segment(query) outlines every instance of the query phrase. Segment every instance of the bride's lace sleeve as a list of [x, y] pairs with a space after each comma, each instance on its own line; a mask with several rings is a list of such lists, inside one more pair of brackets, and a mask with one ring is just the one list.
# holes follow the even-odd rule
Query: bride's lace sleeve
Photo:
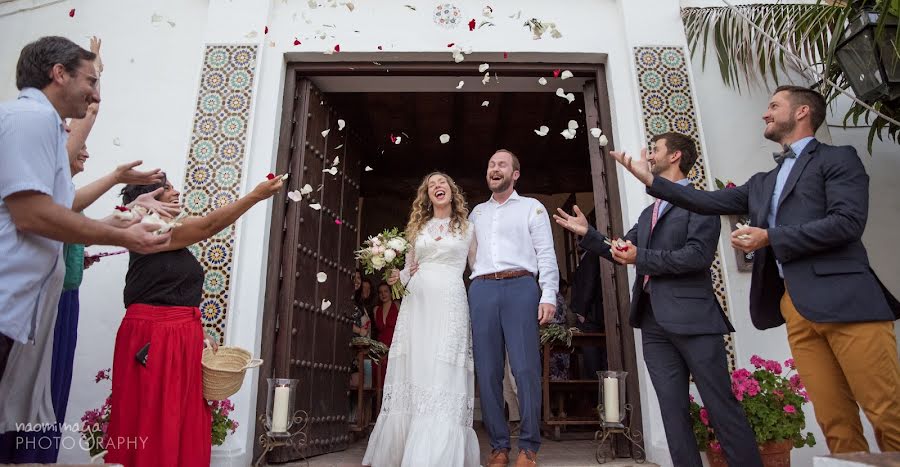
[[410, 280], [412, 276], [411, 270], [411, 266], [415, 263], [415, 250], [413, 245], [411, 245], [405, 259], [404, 268], [400, 272], [400, 280], [403, 285], [406, 286]]

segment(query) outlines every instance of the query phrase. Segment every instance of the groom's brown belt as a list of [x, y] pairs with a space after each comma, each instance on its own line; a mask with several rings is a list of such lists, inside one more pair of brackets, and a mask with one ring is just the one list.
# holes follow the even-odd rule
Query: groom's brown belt
[[526, 270], [507, 270], [478, 276], [474, 279], [483, 279], [498, 280], [516, 278], [526, 276], [530, 276], [534, 277], [532, 273]]

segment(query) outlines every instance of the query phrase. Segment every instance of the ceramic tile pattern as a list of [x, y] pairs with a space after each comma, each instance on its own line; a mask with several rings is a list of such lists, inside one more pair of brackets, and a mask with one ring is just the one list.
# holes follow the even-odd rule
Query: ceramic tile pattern
[[[703, 149], [700, 144], [700, 138], [696, 115], [696, 109], [692, 96], [686, 60], [683, 49], [674, 47], [635, 47], [635, 60], [645, 132], [648, 139], [655, 135], [673, 131], [692, 136], [698, 144], [698, 159], [688, 176], [696, 188], [706, 190], [709, 184], [703, 160]], [[726, 314], [730, 316], [728, 301], [724, 280], [724, 271], [720, 253], [717, 252], [711, 271], [716, 295]], [[730, 369], [736, 368], [733, 336], [729, 334], [725, 337]]]
[[[189, 215], [202, 216], [239, 198], [248, 127], [252, 106], [252, 87], [255, 73], [257, 49], [255, 45], [207, 45], [205, 52], [185, 172], [182, 201]], [[222, 343], [229, 296], [235, 240], [235, 228], [231, 225], [209, 239], [188, 248], [199, 259], [206, 273], [203, 289], [203, 298], [200, 308], [204, 327]]]

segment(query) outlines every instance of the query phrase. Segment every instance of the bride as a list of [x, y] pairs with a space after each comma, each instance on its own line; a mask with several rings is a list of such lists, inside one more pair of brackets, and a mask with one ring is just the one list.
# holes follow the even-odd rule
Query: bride
[[470, 319], [463, 275], [469, 253], [474, 250], [473, 225], [468, 222], [466, 202], [458, 187], [449, 176], [435, 171], [424, 178], [412, 207], [406, 235], [413, 247], [407, 256], [404, 271], [392, 271], [391, 284], [399, 280], [406, 284], [409, 294], [403, 299], [388, 357], [388, 365], [381, 409], [363, 460], [363, 465], [375, 467], [414, 466], [466, 467], [479, 465], [479, 444], [473, 428], [474, 376]]

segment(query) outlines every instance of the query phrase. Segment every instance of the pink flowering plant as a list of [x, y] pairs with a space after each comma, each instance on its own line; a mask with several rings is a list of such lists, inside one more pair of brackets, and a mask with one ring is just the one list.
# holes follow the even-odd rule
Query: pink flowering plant
[[[809, 401], [805, 388], [796, 373], [793, 359], [786, 360], [783, 367], [778, 361], [766, 360], [754, 354], [750, 361], [754, 368], [752, 372], [743, 368], [735, 370], [731, 375], [733, 393], [742, 406], [755, 435], [758, 444], [787, 440], [791, 440], [796, 448], [815, 445], [815, 439], [812, 433], [808, 432], [804, 435], [805, 419], [802, 406]], [[690, 396], [690, 409], [693, 422], [693, 431], [700, 450], [721, 450], [710, 422], [710, 418], [706, 408], [702, 406]]]
[[[92, 457], [106, 450], [106, 442], [111, 406], [111, 393], [100, 408], [86, 411], [82, 417], [81, 434], [89, 448], [90, 456]], [[228, 399], [221, 401], [208, 401], [212, 417], [212, 444], [216, 446], [223, 444], [228, 434], [233, 434], [238, 427], [238, 423], [230, 418], [230, 414], [234, 411], [234, 404]], [[111, 369], [107, 368], [98, 372], [95, 377], [95, 381], [98, 385], [101, 381], [111, 381]]]
[[238, 422], [231, 420], [229, 416], [234, 410], [234, 404], [228, 399], [221, 401], [208, 401], [213, 416], [212, 425], [212, 445], [217, 446], [223, 444], [229, 433], [234, 434], [238, 426]]

